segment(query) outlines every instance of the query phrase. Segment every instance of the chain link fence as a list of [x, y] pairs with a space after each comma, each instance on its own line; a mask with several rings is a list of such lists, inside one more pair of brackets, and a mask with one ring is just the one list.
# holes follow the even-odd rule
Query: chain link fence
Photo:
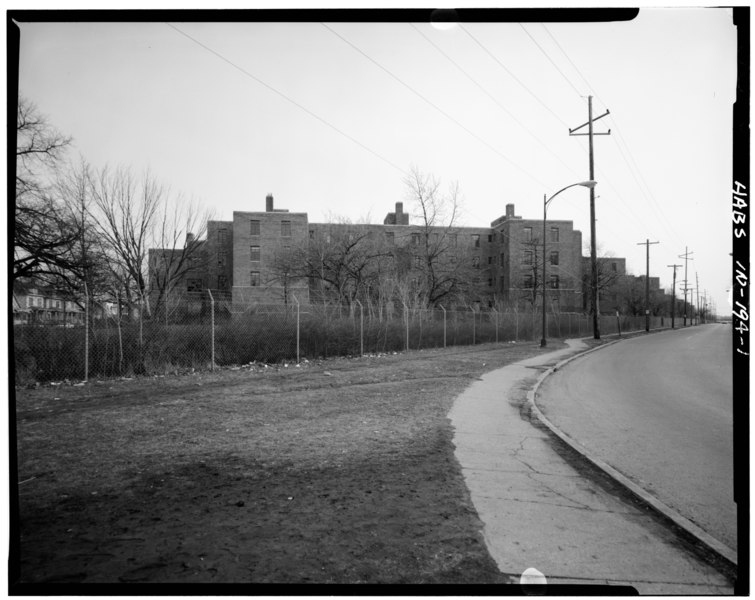
[[[375, 309], [356, 302], [352, 306], [300, 304], [294, 296], [287, 304], [234, 306], [227, 295], [211, 290], [174, 299], [169, 308], [147, 317], [144, 310], [131, 318], [111, 315], [89, 320], [83, 325], [52, 325], [43, 323], [13, 326], [13, 344], [16, 385], [171, 373], [193, 369], [204, 370], [219, 367], [344, 356], [353, 356], [474, 344], [536, 340], [542, 337], [541, 312], [537, 311], [500, 311], [493, 309], [426, 309], [403, 306]], [[574, 313], [550, 313], [548, 317], [548, 339], [592, 336], [592, 319], [589, 315]], [[600, 332], [607, 335], [645, 329], [645, 316], [601, 316]], [[670, 319], [651, 317], [650, 328], [670, 326]]]

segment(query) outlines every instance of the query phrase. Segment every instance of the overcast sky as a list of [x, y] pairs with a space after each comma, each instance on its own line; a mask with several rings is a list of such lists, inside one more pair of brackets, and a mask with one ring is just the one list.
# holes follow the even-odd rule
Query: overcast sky
[[[462, 189], [465, 226], [488, 226], [513, 202], [518, 216], [541, 219], [543, 195], [550, 195], [569, 184], [588, 179], [587, 137], [571, 137], [568, 130], [588, 121], [588, 94], [593, 94], [593, 116], [610, 111], [594, 128], [611, 136], [595, 136], [598, 253], [626, 258], [631, 273], [645, 274], [645, 239], [661, 242], [651, 247], [651, 273], [670, 289], [673, 263], [681, 264], [685, 246], [693, 253], [688, 272], [689, 286], [695, 286], [695, 273], [722, 315], [728, 310], [731, 264], [732, 109], [736, 80], [736, 33], [730, 8], [651, 8], [627, 23], [469, 23], [442, 31], [426, 23], [21, 23], [20, 89], [61, 131], [74, 137], [75, 150], [96, 166], [129, 165], [137, 172], [147, 168], [173, 190], [215, 209], [217, 218], [231, 220], [233, 211], [264, 210], [266, 193], [274, 193], [276, 207], [309, 214], [310, 222], [324, 222], [332, 215], [380, 223], [398, 200], [412, 210], [402, 178], [412, 165]], [[572, 220], [589, 243], [589, 191], [578, 187], [562, 193], [549, 207], [549, 218]], [[684, 272], [677, 273], [677, 292]]]

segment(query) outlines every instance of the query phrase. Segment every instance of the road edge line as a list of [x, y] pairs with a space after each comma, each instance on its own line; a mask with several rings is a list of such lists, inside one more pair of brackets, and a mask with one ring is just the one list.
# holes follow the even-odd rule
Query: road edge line
[[533, 415], [555, 435], [589, 462], [609, 476], [629, 492], [671, 521], [731, 567], [737, 570], [737, 557], [735, 552], [667, 505], [654, 497], [614, 468], [592, 454], [577, 441], [556, 427], [542, 412], [535, 402], [535, 397], [539, 388], [546, 378], [570, 362], [576, 359], [629, 338], [621, 338], [573, 355], [559, 362], [542, 373], [533, 386], [527, 393], [527, 400]]

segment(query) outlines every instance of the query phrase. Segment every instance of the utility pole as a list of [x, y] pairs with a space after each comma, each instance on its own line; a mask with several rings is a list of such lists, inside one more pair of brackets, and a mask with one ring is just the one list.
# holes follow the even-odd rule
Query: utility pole
[[698, 274], [696, 271], [696, 305], [697, 322], [698, 326], [700, 323], [700, 308], [699, 287], [699, 283]]
[[[590, 208], [591, 230], [591, 283], [592, 289], [591, 308], [593, 315], [593, 325], [594, 339], [600, 339], [597, 265], [596, 246], [595, 192], [594, 188], [590, 188]], [[573, 129], [569, 129], [569, 136], [589, 135], [589, 180], [594, 181], [594, 162], [593, 139], [593, 135], [610, 135], [610, 128], [607, 132], [595, 133], [593, 130], [593, 122], [609, 114], [608, 110], [603, 114], [593, 120], [592, 113], [592, 96], [588, 96], [588, 122], [585, 123]], [[578, 130], [586, 126], [588, 126], [588, 133], [574, 133]]]
[[684, 319], [683, 323], [686, 327], [687, 315], [687, 292], [688, 288], [687, 273], [687, 261], [690, 260], [690, 256], [694, 252], [689, 252], [687, 247], [685, 245], [685, 252], [683, 255], [679, 255], [679, 258], [684, 258], [685, 262], [684, 267], [685, 267], [684, 290]]
[[650, 318], [649, 295], [649, 245], [660, 243], [657, 241], [651, 242], [646, 238], [646, 242], [638, 243], [636, 245], [646, 245], [646, 267], [645, 290], [645, 310], [646, 322], [645, 329], [648, 333], [650, 329]]
[[675, 327], [675, 293], [676, 273], [676, 269], [681, 267], [683, 265], [672, 264], [674, 265], [667, 265], [667, 267], [671, 267], [674, 269], [673, 273], [672, 296], [671, 313], [672, 325], [672, 329], [676, 328]]

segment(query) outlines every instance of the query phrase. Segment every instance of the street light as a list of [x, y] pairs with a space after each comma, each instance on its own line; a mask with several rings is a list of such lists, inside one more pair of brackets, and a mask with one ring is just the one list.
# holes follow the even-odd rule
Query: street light
[[548, 204], [558, 195], [562, 192], [572, 187], [581, 186], [591, 189], [595, 187], [597, 182], [593, 180], [589, 180], [572, 184], [565, 187], [558, 191], [548, 199], [544, 193], [543, 216], [543, 267], [542, 271], [543, 291], [542, 322], [542, 337], [540, 345], [541, 348], [547, 346], [546, 337], [546, 249], [546, 217]]

